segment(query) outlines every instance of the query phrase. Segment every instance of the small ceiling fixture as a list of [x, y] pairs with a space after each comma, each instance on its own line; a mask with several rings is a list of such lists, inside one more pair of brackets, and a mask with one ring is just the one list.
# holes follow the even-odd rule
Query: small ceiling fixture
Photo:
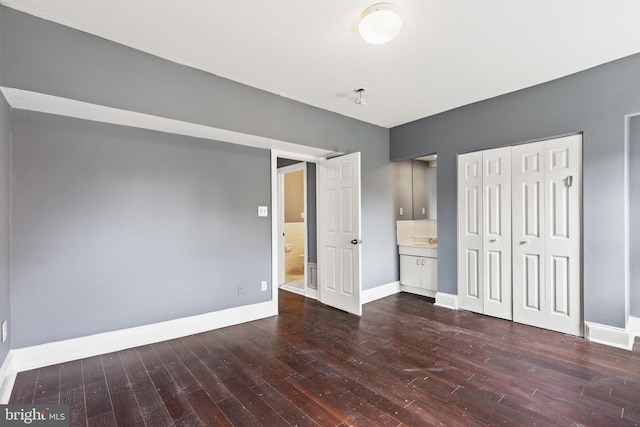
[[371, 6], [364, 10], [362, 14], [358, 29], [360, 34], [365, 41], [372, 44], [383, 44], [389, 42], [397, 36], [402, 27], [402, 20], [399, 14], [398, 9], [394, 4], [388, 3], [379, 3]]
[[366, 105], [366, 101], [363, 97], [365, 90], [364, 88], [357, 88], [359, 89], [354, 89], [354, 92], [358, 95], [355, 101], [356, 104], [361, 105]]

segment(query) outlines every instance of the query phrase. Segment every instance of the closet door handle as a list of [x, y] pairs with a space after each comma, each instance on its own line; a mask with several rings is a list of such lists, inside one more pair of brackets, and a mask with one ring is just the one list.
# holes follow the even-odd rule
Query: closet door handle
[[528, 239], [526, 239], [519, 242], [521, 243], [519, 244], [524, 245], [530, 243], [530, 240]]
[[494, 239], [490, 239], [490, 243], [494, 243], [499, 242], [499, 238], [492, 238]]
[[567, 176], [566, 181], [567, 187], [571, 187], [573, 183], [573, 176], [569, 175], [571, 176]]

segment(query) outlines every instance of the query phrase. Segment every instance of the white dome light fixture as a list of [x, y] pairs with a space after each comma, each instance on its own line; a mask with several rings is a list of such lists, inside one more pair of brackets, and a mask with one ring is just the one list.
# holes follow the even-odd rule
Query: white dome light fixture
[[402, 20], [399, 14], [398, 9], [394, 4], [388, 3], [379, 3], [371, 6], [364, 10], [362, 14], [358, 29], [360, 34], [365, 41], [372, 44], [383, 44], [389, 42], [397, 36], [402, 27]]

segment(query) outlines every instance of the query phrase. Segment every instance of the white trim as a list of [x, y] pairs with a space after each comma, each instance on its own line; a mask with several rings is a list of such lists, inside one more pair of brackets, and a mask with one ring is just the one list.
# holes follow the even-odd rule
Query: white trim
[[14, 385], [17, 373], [13, 365], [13, 350], [10, 350], [4, 362], [0, 368], [0, 404], [7, 404], [10, 398], [11, 393]]
[[12, 350], [12, 368], [18, 372], [117, 351], [157, 342], [168, 340], [273, 316], [278, 315], [277, 306], [271, 301], [236, 307], [208, 313], [137, 327], [103, 333]]
[[441, 292], [436, 292], [435, 303], [434, 305], [437, 306], [451, 309], [456, 310], [459, 308], [458, 301], [458, 295], [449, 294]]
[[633, 346], [633, 340], [634, 342], [636, 337], [640, 337], [640, 318], [631, 316], [628, 320], [627, 323], [626, 329], [631, 338], [632, 344]]
[[420, 288], [401, 284], [400, 287], [400, 291], [403, 292], [419, 295], [431, 298], [435, 298], [436, 292], [436, 291]]
[[632, 350], [633, 344], [633, 339], [625, 329], [589, 322], [585, 322], [585, 338], [590, 341], [627, 350]]
[[294, 293], [298, 295], [305, 296], [305, 290], [298, 287], [289, 283], [285, 283], [281, 285], [279, 285], [279, 288], [289, 292]]
[[624, 175], [624, 206], [623, 210], [624, 220], [624, 231], [623, 235], [624, 243], [624, 278], [625, 300], [625, 315], [626, 319], [630, 315], [631, 305], [631, 276], [630, 253], [631, 248], [630, 229], [630, 182], [629, 178], [630, 170], [629, 162], [630, 132], [631, 118], [638, 114], [625, 115], [624, 122]]
[[318, 292], [316, 289], [312, 289], [307, 287], [304, 296], [311, 299], [318, 300], [319, 298]]
[[361, 297], [361, 304], [364, 304], [393, 295], [400, 292], [400, 281], [396, 281], [390, 283], [378, 286], [370, 289], [362, 290]]

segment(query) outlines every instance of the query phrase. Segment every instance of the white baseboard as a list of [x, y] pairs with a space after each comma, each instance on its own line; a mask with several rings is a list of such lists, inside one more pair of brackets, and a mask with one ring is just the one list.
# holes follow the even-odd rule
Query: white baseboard
[[631, 316], [628, 320], [627, 323], [626, 329], [629, 334], [632, 338], [631, 338], [634, 342], [636, 337], [640, 337], [640, 318]]
[[437, 292], [435, 298], [436, 300], [434, 305], [455, 310], [459, 309], [458, 301], [458, 297], [459, 296], [440, 292]]
[[436, 292], [430, 290], [403, 285], [401, 283], [400, 287], [400, 291], [403, 292], [424, 296], [432, 298], [435, 298]]
[[373, 288], [362, 291], [361, 296], [361, 300], [362, 304], [364, 304], [395, 294], [400, 292], [400, 281], [396, 281]]
[[7, 404], [9, 400], [12, 391], [16, 376], [16, 371], [13, 366], [13, 352], [9, 351], [8, 355], [3, 363], [0, 367], [0, 404]]
[[297, 286], [285, 283], [285, 284], [280, 285], [279, 288], [288, 292], [294, 293], [298, 295], [305, 296], [305, 290]]
[[308, 287], [307, 287], [305, 291], [305, 297], [316, 300], [318, 300], [319, 296], [318, 290], [316, 289], [312, 289]]
[[39, 345], [12, 350], [11, 370], [6, 373], [9, 374], [112, 352], [176, 338], [277, 315], [277, 305], [272, 301], [243, 306], [147, 325]]
[[633, 344], [633, 337], [629, 335], [628, 331], [625, 329], [589, 322], [585, 322], [585, 338], [590, 341], [627, 350], [632, 350]]

